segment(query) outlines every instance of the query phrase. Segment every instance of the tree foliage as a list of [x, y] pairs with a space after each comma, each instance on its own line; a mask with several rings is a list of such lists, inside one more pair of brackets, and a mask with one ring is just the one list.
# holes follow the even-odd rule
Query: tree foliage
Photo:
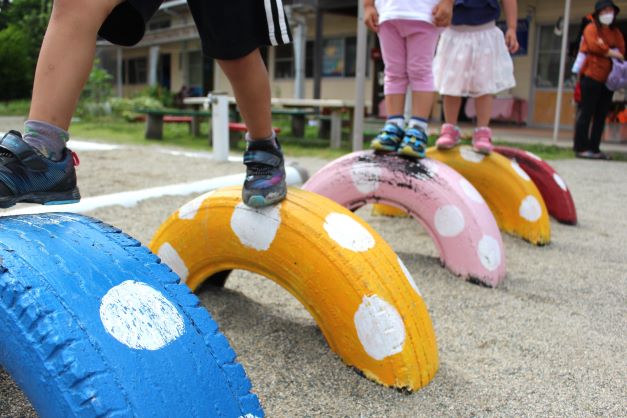
[[49, 18], [52, 5], [52, 0], [0, 0], [0, 100], [6, 100], [29, 97], [31, 91], [36, 62]]
[[11, 25], [0, 32], [0, 99], [5, 100], [9, 100], [27, 97], [32, 85], [32, 77], [33, 60], [29, 57], [27, 52], [28, 42], [23, 32], [19, 30], [16, 26]]

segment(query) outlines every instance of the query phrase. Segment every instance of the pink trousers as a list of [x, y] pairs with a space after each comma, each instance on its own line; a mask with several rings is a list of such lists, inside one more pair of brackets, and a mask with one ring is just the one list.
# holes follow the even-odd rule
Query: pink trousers
[[428, 22], [413, 20], [387, 20], [380, 25], [378, 34], [385, 67], [384, 94], [405, 94], [410, 84], [412, 91], [423, 92], [430, 92], [435, 90], [432, 68], [432, 65], [440, 29]]

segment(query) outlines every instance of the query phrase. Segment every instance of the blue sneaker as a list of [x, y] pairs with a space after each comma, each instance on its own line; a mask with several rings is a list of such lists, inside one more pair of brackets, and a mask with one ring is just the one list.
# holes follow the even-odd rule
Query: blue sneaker
[[75, 166], [75, 155], [68, 148], [64, 152], [63, 159], [57, 162], [45, 158], [23, 140], [20, 133], [15, 131], [9, 131], [0, 140], [0, 208], [8, 208], [20, 202], [44, 204], [59, 204], [74, 203], [80, 201], [80, 195], [77, 185]]
[[244, 163], [247, 167], [246, 174], [246, 179], [243, 186], [242, 195], [243, 202], [248, 206], [256, 208], [268, 206], [279, 202], [285, 198], [287, 193], [286, 180], [285, 182], [286, 175], [284, 165], [284, 159], [279, 142], [275, 138], [277, 146], [276, 147], [269, 141], [250, 141], [244, 156]]
[[405, 134], [402, 128], [394, 123], [386, 123], [381, 132], [371, 141], [371, 148], [378, 152], [396, 152]]
[[417, 127], [412, 127], [405, 130], [405, 135], [399, 148], [398, 153], [400, 155], [420, 159], [425, 158], [425, 155], [428, 137], [424, 130]]

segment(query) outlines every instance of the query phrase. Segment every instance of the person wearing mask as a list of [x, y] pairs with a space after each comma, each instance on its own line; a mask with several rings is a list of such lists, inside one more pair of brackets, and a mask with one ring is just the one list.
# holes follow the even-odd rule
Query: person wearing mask
[[605, 120], [610, 109], [613, 93], [605, 84], [612, 68], [612, 59], [624, 60], [625, 48], [625, 43], [622, 33], [615, 25], [616, 17], [621, 10], [610, 0], [599, 0], [595, 5], [592, 23], [587, 25], [584, 30], [580, 50], [586, 57], [580, 72], [580, 79], [581, 99], [575, 127], [574, 142], [574, 150], [576, 157], [592, 159], [609, 159], [607, 155], [600, 151], [600, 144], [605, 124]]

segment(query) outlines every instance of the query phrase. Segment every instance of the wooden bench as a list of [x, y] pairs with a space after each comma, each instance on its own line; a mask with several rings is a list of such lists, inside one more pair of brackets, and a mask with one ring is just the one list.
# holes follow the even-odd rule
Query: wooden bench
[[210, 111], [192, 110], [168, 109], [139, 109], [134, 112], [145, 115], [146, 121], [145, 139], [163, 140], [163, 123], [188, 123], [190, 127], [190, 133], [196, 136], [200, 136], [200, 122], [201, 118], [206, 118], [211, 116]]
[[317, 114], [317, 111], [313, 108], [286, 108], [272, 108], [272, 115], [289, 115], [291, 118], [291, 133], [293, 137], [304, 138], [305, 134], [306, 120], [306, 116], [311, 115]]

